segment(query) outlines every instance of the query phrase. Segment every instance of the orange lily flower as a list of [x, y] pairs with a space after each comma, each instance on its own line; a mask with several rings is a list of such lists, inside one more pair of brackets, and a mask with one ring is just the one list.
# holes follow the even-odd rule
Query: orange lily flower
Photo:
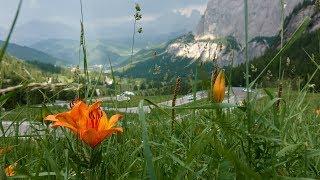
[[123, 132], [123, 129], [120, 127], [114, 127], [117, 123], [123, 116], [119, 114], [113, 115], [109, 120], [105, 112], [101, 110], [101, 102], [96, 102], [93, 104], [88, 106], [87, 104], [80, 100], [77, 100], [73, 106], [70, 111], [53, 115], [49, 115], [44, 119], [53, 122], [53, 127], [65, 127], [69, 129], [79, 137], [80, 139], [93, 148], [100, 144], [103, 140], [109, 137], [115, 133]]
[[224, 72], [225, 71], [221, 70], [215, 80], [214, 84], [212, 88], [213, 95], [213, 99], [216, 103], [220, 103], [224, 100], [225, 92], [225, 79]]

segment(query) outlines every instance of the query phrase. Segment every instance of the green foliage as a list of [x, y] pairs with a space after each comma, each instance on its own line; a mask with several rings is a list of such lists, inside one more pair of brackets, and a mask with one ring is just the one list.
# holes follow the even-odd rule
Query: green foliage
[[[301, 85], [306, 84], [306, 83], [311, 75], [315, 70], [317, 68], [307, 55], [310, 54], [314, 55], [314, 58], [317, 63], [320, 63], [319, 56], [320, 58], [319, 45], [319, 35], [320, 31], [318, 29], [316, 32], [310, 33], [305, 34], [289, 47], [283, 55], [282, 67], [284, 67], [284, 78], [301, 83]], [[257, 58], [253, 60], [251, 64], [258, 70], [251, 73], [251, 79], [255, 79], [258, 75], [258, 74], [278, 52], [274, 49], [270, 49], [261, 57]], [[279, 58], [275, 62], [270, 65], [268, 69], [269, 72], [261, 79], [256, 83], [261, 84], [267, 86], [273, 84], [277, 78], [278, 64]], [[244, 80], [243, 75], [244, 69], [244, 65], [240, 65], [240, 66], [232, 69], [233, 78], [232, 81], [232, 85], [237, 86], [244, 85]], [[318, 72], [312, 80], [311, 83], [316, 85], [316, 90], [320, 90], [320, 75]]]
[[[107, 177], [113, 179], [119, 178], [123, 179], [145, 177], [163, 179], [183, 178], [190, 179], [229, 179], [235, 177], [242, 179], [250, 179], [298, 177], [319, 178], [318, 172], [320, 168], [317, 162], [320, 157], [317, 123], [318, 118], [312, 109], [317, 107], [318, 94], [293, 91], [286, 87], [283, 98], [287, 101], [281, 107], [279, 116], [274, 113], [274, 101], [267, 97], [254, 101], [253, 115], [255, 122], [251, 128], [251, 132], [249, 135], [246, 128], [246, 113], [232, 105], [215, 105], [206, 100], [199, 102], [200, 106], [188, 105], [183, 108], [177, 108], [177, 113], [184, 116], [177, 122], [174, 134], [170, 132], [170, 116], [166, 115], [165, 110], [155, 109], [149, 114], [140, 113], [140, 122], [137, 115], [126, 113], [125, 120], [127, 124], [123, 134], [114, 136], [104, 142], [96, 151], [101, 151], [101, 162], [90, 170], [84, 167], [77, 168], [82, 161], [77, 161], [74, 155], [84, 160], [89, 157], [83, 150], [84, 145], [68, 132], [64, 131], [65, 137], [59, 136], [59, 132], [55, 130], [49, 132], [46, 128], [37, 130], [39, 135], [22, 139], [15, 141], [15, 137], [9, 138], [0, 138], [1, 146], [14, 146], [13, 152], [5, 155], [8, 164], [19, 160], [17, 164], [17, 177], [43, 178], [63, 176], [83, 178], [96, 177]], [[33, 118], [40, 117], [40, 108], [26, 117]], [[65, 154], [65, 149], [69, 147], [69, 142], [74, 144], [73, 151], [69, 150]], [[216, 114], [215, 110], [222, 107], [225, 109], [222, 114]], [[48, 108], [55, 113], [65, 109]], [[196, 109], [197, 113], [193, 116], [190, 109]], [[275, 90], [271, 89], [270, 93], [275, 95]], [[274, 122], [279, 122], [279, 126], [275, 126]], [[201, 108], [205, 104], [209, 105], [205, 108]], [[17, 112], [25, 110], [21, 107]]]
[[152, 162], [153, 156], [150, 147], [150, 143], [148, 135], [148, 131], [147, 126], [145, 114], [143, 106], [144, 102], [142, 99], [139, 104], [139, 119], [143, 128], [142, 131], [143, 146], [144, 154], [146, 160], [146, 164], [147, 168], [148, 176], [150, 179], [155, 180], [156, 179], [155, 174], [154, 168], [153, 161]]
[[277, 36], [269, 37], [260, 36], [253, 38], [250, 42], [265, 43], [269, 46], [271, 46], [278, 42], [279, 41], [279, 37]]
[[65, 72], [62, 70], [64, 69], [58, 66], [53, 65], [49, 63], [42, 63], [38, 61], [27, 61], [26, 64], [29, 64], [34, 66], [45, 72], [52, 73], [57, 73], [57, 74]]
[[299, 3], [293, 10], [291, 14], [285, 18], [284, 23], [284, 27], [288, 27], [286, 26], [290, 23], [289, 22], [292, 18], [294, 16], [298, 14], [300, 10], [310, 5], [314, 5], [315, 2], [312, 0], [304, 0], [304, 1]]
[[[42, 82], [46, 81], [46, 77], [49, 77], [50, 73], [48, 72], [43, 71], [37, 67], [41, 66], [49, 68], [51, 66], [45, 65], [47, 64], [35, 63], [30, 63], [30, 64], [20, 60], [8, 55], [5, 55], [1, 64], [0, 68], [1, 76], [0, 75], [1, 83], [1, 88], [17, 85], [23, 82], [33, 81], [34, 82]], [[53, 71], [58, 68], [54, 68]], [[32, 65], [35, 64], [37, 65]]]
[[[56, 58], [43, 52], [39, 51], [35, 49], [24, 46], [16, 45], [18, 44], [9, 43], [7, 48], [6, 52], [20, 59], [30, 61], [36, 61], [40, 63], [42, 63], [49, 64], [47, 63], [54, 64], [59, 64], [64, 61], [63, 60]], [[4, 43], [5, 42], [0, 40], [0, 45], [3, 45]]]

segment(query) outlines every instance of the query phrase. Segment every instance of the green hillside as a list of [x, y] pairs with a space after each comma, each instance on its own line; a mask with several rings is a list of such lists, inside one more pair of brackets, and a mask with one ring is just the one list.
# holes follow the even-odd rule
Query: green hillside
[[[8, 53], [20, 59], [21, 59], [29, 61], [35, 61], [43, 63], [57, 64], [61, 64], [62, 60], [50, 55], [43, 52], [29, 47], [18, 45], [19, 44], [10, 43], [7, 48], [7, 53]], [[0, 40], [0, 46], [5, 42]]]
[[[195, 60], [177, 57], [169, 54], [165, 51], [167, 45], [165, 45], [156, 49], [139, 51], [133, 58], [133, 63], [127, 60], [125, 65], [117, 69], [117, 74], [126, 77], [143, 78], [160, 83], [163, 81], [171, 81], [179, 76], [187, 79], [193, 77], [196, 67], [199, 66], [203, 76], [207, 75], [209, 79], [212, 68], [212, 62], [201, 64]], [[290, 80], [297, 82], [297, 87], [299, 86], [298, 81], [302, 85], [306, 83], [308, 79], [317, 68], [307, 55], [314, 56], [315, 61], [320, 64], [320, 32], [319, 30], [315, 32], [303, 34], [295, 43], [290, 46], [282, 56], [282, 66], [284, 74], [284, 78]], [[258, 76], [261, 71], [278, 52], [279, 38], [274, 38], [274, 42], [270, 49], [268, 49], [264, 55], [251, 61], [251, 80], [254, 80]], [[276, 59], [267, 70], [266, 76], [258, 81], [258, 84], [263, 84], [269, 86], [276, 85], [275, 83], [278, 78], [279, 59]], [[243, 64], [239, 66], [230, 68], [225, 66], [227, 73], [232, 75], [232, 86], [244, 86], [245, 80], [243, 74], [245, 71], [245, 65]], [[311, 83], [316, 85], [316, 89], [320, 90], [320, 74], [316, 73]]]
[[134, 55], [132, 59], [132, 64], [130, 58], [121, 64], [122, 66], [118, 68], [116, 74], [125, 77], [142, 78], [155, 83], [156, 84], [160, 84], [163, 82], [167, 83], [170, 82], [174, 82], [178, 76], [186, 80], [183, 81], [188, 81], [194, 77], [196, 69], [197, 69], [199, 77], [203, 80], [210, 80], [210, 73], [212, 70], [212, 62], [207, 62], [203, 63], [198, 60], [194, 59], [190, 59], [183, 57], [177, 57], [171, 54], [167, 53], [166, 49], [171, 43], [178, 42], [182, 42], [186, 43], [194, 41], [194, 34], [189, 33], [178, 37], [164, 44], [162, 44], [152, 49], [146, 50], [141, 50]]
[[56, 67], [50, 64], [41, 63], [36, 61], [34, 61], [30, 62], [21, 60], [9, 55], [5, 55], [2, 62], [0, 64], [0, 88], [5, 88], [10, 86], [14, 86], [24, 82], [44, 82], [48, 81], [48, 78], [53, 76], [52, 75], [56, 73], [60, 73], [64, 70], [59, 67]]

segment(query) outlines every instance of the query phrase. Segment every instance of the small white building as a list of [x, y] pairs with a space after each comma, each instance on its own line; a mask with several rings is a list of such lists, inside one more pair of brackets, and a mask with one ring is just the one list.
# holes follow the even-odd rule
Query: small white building
[[124, 93], [123, 91], [123, 95], [130, 96], [135, 96], [135, 93], [129, 91], [125, 91]]

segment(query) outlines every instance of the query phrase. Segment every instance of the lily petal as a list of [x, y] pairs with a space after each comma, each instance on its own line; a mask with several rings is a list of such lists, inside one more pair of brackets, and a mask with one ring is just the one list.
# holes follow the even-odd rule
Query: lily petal
[[77, 119], [82, 116], [85, 116], [88, 112], [88, 107], [84, 102], [79, 100], [79, 101], [76, 102], [76, 103], [69, 112], [71, 116], [75, 119]]
[[64, 122], [73, 126], [73, 127], [77, 127], [77, 119], [74, 118], [70, 112], [65, 112], [67, 113], [61, 113], [56, 115], [56, 119], [60, 120], [57, 122]]
[[49, 121], [53, 121], [54, 122], [58, 121], [58, 120], [55, 115], [49, 115], [43, 120]]
[[124, 130], [120, 127], [116, 128], [112, 128], [107, 130], [101, 131], [97, 131], [94, 129], [93, 128], [85, 130], [80, 133], [80, 139], [84, 141], [87, 144], [93, 148], [94, 148], [98, 145], [105, 139], [109, 137], [114, 133], [124, 132], [122, 131]]
[[51, 126], [54, 128], [61, 127], [65, 127], [69, 129], [75, 133], [76, 135], [78, 131], [77, 132], [77, 128], [65, 122], [59, 121], [58, 121], [56, 122]]
[[108, 123], [108, 127], [111, 128], [120, 120], [123, 118], [123, 115], [119, 114], [115, 114], [117, 115], [113, 115], [110, 119]]

